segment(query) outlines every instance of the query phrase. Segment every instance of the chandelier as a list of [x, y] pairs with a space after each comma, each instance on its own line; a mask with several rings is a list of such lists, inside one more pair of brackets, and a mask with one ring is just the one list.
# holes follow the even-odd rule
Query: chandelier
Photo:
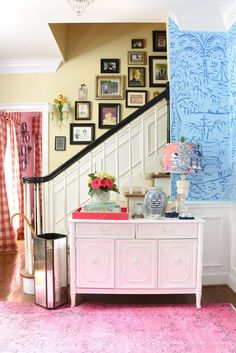
[[67, 0], [72, 7], [73, 9], [79, 16], [83, 14], [88, 6], [95, 0]]

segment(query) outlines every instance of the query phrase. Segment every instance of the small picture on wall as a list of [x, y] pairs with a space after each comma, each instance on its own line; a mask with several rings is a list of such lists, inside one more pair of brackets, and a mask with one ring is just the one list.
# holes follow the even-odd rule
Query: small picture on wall
[[91, 123], [92, 124], [70, 124], [70, 144], [88, 144], [92, 142], [95, 138], [95, 124]]
[[88, 101], [76, 101], [75, 104], [75, 120], [87, 120], [91, 119], [90, 112], [90, 102]]
[[159, 51], [160, 52], [166, 52], [167, 50], [167, 44], [166, 35], [166, 31], [153, 31], [153, 51], [155, 52]]
[[128, 54], [128, 64], [131, 65], [146, 65], [147, 61], [147, 52], [143, 51], [129, 51]]
[[145, 87], [145, 68], [143, 67], [128, 67], [128, 87]]
[[143, 106], [147, 101], [147, 92], [146, 90], [140, 91], [142, 90], [137, 90], [131, 91], [133, 90], [127, 90], [126, 93], [126, 107], [132, 107], [134, 108]]
[[150, 87], [163, 87], [166, 85], [168, 78], [167, 60], [167, 56], [150, 56], [149, 59], [149, 83]]
[[101, 73], [119, 73], [120, 71], [119, 63], [119, 59], [101, 59]]
[[139, 49], [144, 48], [144, 39], [132, 39], [131, 42], [132, 48], [135, 49]]
[[110, 128], [116, 125], [120, 120], [120, 104], [104, 103], [99, 103], [99, 128]]
[[58, 151], [65, 151], [66, 149], [66, 137], [64, 136], [55, 136], [55, 150]]

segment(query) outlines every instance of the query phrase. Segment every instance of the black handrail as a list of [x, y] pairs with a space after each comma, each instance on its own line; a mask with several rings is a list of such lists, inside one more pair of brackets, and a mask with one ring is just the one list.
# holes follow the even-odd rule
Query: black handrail
[[169, 88], [166, 84], [166, 89], [159, 95], [155, 97], [146, 104], [138, 109], [130, 115], [115, 126], [99, 137], [88, 145], [82, 150], [65, 162], [52, 172], [46, 176], [38, 177], [23, 177], [22, 179], [23, 183], [31, 183], [38, 184], [50, 181], [64, 171], [74, 163], [85, 155], [97, 146], [103, 142], [115, 133], [130, 123], [135, 119], [153, 106], [159, 102], [164, 99], [169, 100]]

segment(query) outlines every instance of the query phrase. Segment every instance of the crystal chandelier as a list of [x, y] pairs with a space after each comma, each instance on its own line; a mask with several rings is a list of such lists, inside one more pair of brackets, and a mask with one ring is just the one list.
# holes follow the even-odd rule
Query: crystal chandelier
[[67, 0], [72, 7], [73, 9], [79, 16], [83, 14], [88, 6], [95, 0]]

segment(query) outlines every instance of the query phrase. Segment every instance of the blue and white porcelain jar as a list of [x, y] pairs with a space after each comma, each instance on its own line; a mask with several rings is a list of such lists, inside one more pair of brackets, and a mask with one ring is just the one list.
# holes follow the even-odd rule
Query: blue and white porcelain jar
[[151, 187], [149, 191], [145, 193], [144, 202], [144, 211], [145, 217], [150, 218], [156, 218], [163, 217], [165, 216], [165, 212], [167, 205], [167, 197], [160, 187]]

